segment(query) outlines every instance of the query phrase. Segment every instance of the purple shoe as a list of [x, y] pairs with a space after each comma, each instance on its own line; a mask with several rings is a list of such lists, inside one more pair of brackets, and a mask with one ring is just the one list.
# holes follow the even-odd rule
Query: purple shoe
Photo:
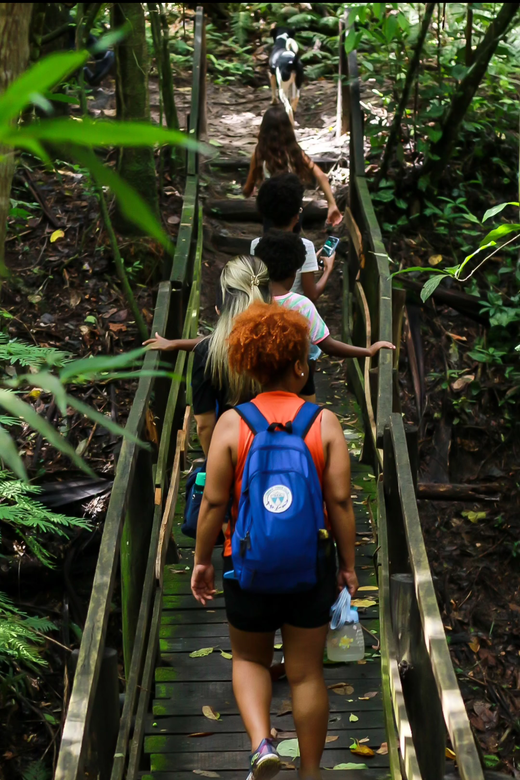
[[267, 738], [262, 740], [255, 752], [251, 754], [250, 759], [251, 770], [248, 776], [247, 780], [270, 780], [281, 770], [281, 761], [273, 745], [273, 739]]

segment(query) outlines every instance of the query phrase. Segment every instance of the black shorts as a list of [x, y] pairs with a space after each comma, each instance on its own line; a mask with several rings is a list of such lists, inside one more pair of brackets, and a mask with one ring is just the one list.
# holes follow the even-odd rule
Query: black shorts
[[[223, 583], [227, 620], [236, 629], [248, 632], [274, 632], [286, 624], [299, 628], [311, 629], [321, 627], [328, 623], [330, 616], [330, 609], [337, 597], [336, 560], [334, 545], [328, 541], [326, 550], [321, 551], [318, 569], [318, 582], [312, 589], [304, 592], [287, 594], [262, 594], [242, 590], [237, 581], [224, 578]], [[233, 569], [231, 557], [224, 557], [224, 572]]]
[[304, 387], [299, 394], [305, 396], [311, 396], [316, 393], [314, 381], [314, 374], [316, 362], [315, 360], [308, 360], [309, 372], [308, 378]]

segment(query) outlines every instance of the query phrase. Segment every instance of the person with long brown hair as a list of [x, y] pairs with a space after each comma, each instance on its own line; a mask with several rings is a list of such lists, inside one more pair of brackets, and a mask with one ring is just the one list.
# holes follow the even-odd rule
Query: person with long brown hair
[[255, 187], [267, 178], [288, 172], [294, 173], [305, 183], [311, 183], [315, 179], [322, 190], [328, 203], [327, 223], [336, 226], [340, 224], [342, 217], [337, 205], [327, 176], [311, 158], [302, 150], [297, 141], [291, 121], [283, 106], [272, 106], [264, 114], [260, 128], [257, 145], [252, 155], [248, 177], [243, 190], [244, 197], [250, 197]]
[[[194, 565], [191, 583], [193, 595], [205, 607], [216, 595], [212, 553], [228, 507], [230, 493], [233, 497], [232, 521], [228, 524], [224, 549], [224, 596], [232, 649], [234, 695], [252, 745], [249, 780], [270, 780], [282, 766], [271, 739], [270, 713], [272, 692], [271, 669], [275, 631], [282, 631], [286, 673], [291, 688], [293, 716], [300, 749], [299, 777], [303, 780], [317, 780], [327, 731], [329, 703], [323, 672], [323, 657], [330, 611], [339, 589], [347, 588], [353, 597], [358, 586], [355, 568], [355, 521], [351, 497], [349, 455], [342, 428], [336, 416], [327, 409], [318, 410], [303, 439], [316, 469], [318, 502], [326, 507], [327, 527], [334, 536], [335, 546], [328, 531], [321, 535], [323, 546], [318, 554], [315, 583], [310, 589], [274, 592], [242, 586], [233, 576], [235, 561], [234, 533], [242, 495], [242, 481], [247, 478], [246, 461], [255, 436], [240, 414], [240, 409], [226, 411], [217, 423], [209, 450], [206, 481], [198, 523]], [[274, 304], [254, 303], [235, 319], [228, 341], [228, 357], [231, 369], [249, 376], [261, 385], [261, 390], [252, 403], [274, 431], [276, 421], [283, 420], [283, 428], [289, 428], [289, 421], [295, 421], [304, 403], [299, 395], [308, 378], [309, 325], [304, 316]], [[299, 532], [306, 527], [307, 518], [303, 509], [300, 513]], [[336, 547], [339, 558], [339, 569], [336, 573]]]

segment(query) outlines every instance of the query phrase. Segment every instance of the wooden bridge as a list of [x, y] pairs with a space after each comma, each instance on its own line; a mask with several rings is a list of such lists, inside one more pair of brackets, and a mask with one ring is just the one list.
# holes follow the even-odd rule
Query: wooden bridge
[[[189, 411], [190, 360], [181, 352], [174, 360], [175, 375], [187, 381], [141, 378], [127, 425], [132, 432], [141, 437], [150, 410], [157, 420], [158, 445], [148, 452], [125, 439], [121, 449], [63, 734], [56, 776], [59, 780], [99, 777], [103, 780], [187, 780], [195, 775], [242, 780], [248, 772], [249, 745], [232, 692], [230, 649], [222, 595], [208, 608], [199, 607], [189, 591], [193, 544], [179, 533], [182, 504], [182, 475], [189, 461], [201, 456], [192, 433]], [[382, 350], [376, 362], [348, 360], [349, 394], [343, 381], [333, 392], [329, 364], [317, 378], [317, 394], [347, 424], [360, 414], [364, 432], [363, 458], [352, 460], [352, 475], [357, 531], [357, 569], [365, 606], [360, 611], [366, 639], [366, 659], [354, 665], [325, 665], [324, 675], [330, 690], [329, 734], [321, 765], [338, 773], [347, 779], [442, 780], [446, 777], [483, 780], [484, 774], [451, 661], [430, 572], [416, 502], [416, 439], [402, 424], [394, 355]], [[349, 207], [344, 218], [350, 234], [350, 252], [343, 269], [343, 338], [362, 347], [378, 339], [400, 341], [400, 292], [392, 292], [388, 260], [364, 175], [363, 126], [355, 51], [346, 58], [340, 39], [339, 123], [345, 122], [350, 132]], [[199, 188], [200, 159], [190, 151], [180, 230], [168, 280], [159, 286], [152, 330], [171, 338], [197, 335], [203, 243], [203, 219]], [[198, 138], [205, 130], [205, 40], [203, 11], [197, 9], [189, 132]], [[105, 647], [108, 625], [118, 627], [118, 617], [110, 612], [116, 577], [121, 577], [125, 700], [120, 712], [116, 654]], [[282, 679], [273, 684], [272, 724], [281, 734], [293, 731], [289, 685]], [[370, 747], [374, 754], [367, 759], [350, 751], [354, 742]], [[146, 355], [144, 369], [155, 369], [160, 358], [153, 352]], [[446, 749], [448, 744], [457, 759], [446, 768]], [[223, 570], [219, 549], [213, 558], [218, 574]], [[207, 655], [189, 656], [200, 648], [213, 648]], [[293, 762], [287, 759], [288, 780]]]

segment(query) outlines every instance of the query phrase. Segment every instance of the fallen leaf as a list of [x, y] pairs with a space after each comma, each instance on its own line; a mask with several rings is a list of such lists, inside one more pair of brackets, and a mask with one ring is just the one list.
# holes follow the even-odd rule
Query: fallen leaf
[[278, 735], [278, 733], [277, 729], [273, 727], [270, 732], [271, 736], [273, 739], [277, 739]]
[[89, 334], [90, 330], [88, 326], [86, 325], [80, 325], [79, 329], [81, 334], [81, 335], [86, 336]]
[[109, 330], [112, 332], [126, 331], [126, 325], [122, 323], [114, 323], [110, 322], [109, 325]]
[[508, 605], [510, 609], [516, 612], [520, 612], [520, 605], [512, 603], [509, 603]]
[[447, 335], [451, 337], [452, 339], [466, 342], [468, 337], [462, 336], [448, 332], [447, 331]]
[[360, 660], [356, 663], [359, 665], [366, 665], [367, 661], [363, 659], [364, 660]]
[[214, 735], [215, 732], [195, 732], [197, 733], [192, 733], [188, 735], [189, 738], [204, 737], [210, 736]]
[[429, 257], [428, 262], [431, 266], [435, 266], [441, 263], [443, 258], [441, 254], [436, 254]]
[[361, 744], [357, 742], [352, 746], [351, 745], [350, 750], [353, 754], [368, 757], [373, 757], [375, 754], [372, 749], [365, 745], [361, 745]]
[[363, 763], [343, 763], [337, 765], [333, 767], [333, 770], [353, 770], [368, 769], [367, 765]]
[[189, 655], [190, 658], [194, 658], [205, 657], [213, 653], [214, 648], [212, 647], [208, 647], [206, 648], [202, 648], [198, 650], [191, 652]]
[[332, 690], [339, 695], [350, 695], [354, 693], [354, 688], [350, 685], [346, 683], [340, 682], [341, 683], [336, 683], [332, 685], [327, 686], [328, 690]]
[[476, 653], [480, 650], [480, 643], [477, 637], [473, 637], [472, 641], [468, 643], [468, 645], [473, 652]]
[[228, 660], [232, 660], [232, 654], [226, 652], [221, 650], [220, 652], [222, 657]]
[[374, 601], [369, 599], [355, 599], [351, 601], [351, 605], [355, 607], [367, 608], [373, 606], [374, 606], [378, 603]]
[[111, 314], [110, 319], [113, 322], [123, 322], [127, 320], [128, 316], [128, 310], [126, 309], [122, 309], [124, 310], [117, 311], [113, 314]]
[[170, 224], [174, 225], [179, 223], [180, 221], [180, 217], [176, 215], [171, 215], [173, 216], [168, 217], [167, 221], [169, 225]]
[[485, 519], [487, 515], [487, 511], [474, 512], [476, 511], [465, 511], [461, 512], [462, 516], [468, 519], [471, 523], [476, 523], [480, 520]]
[[290, 700], [283, 700], [283, 701], [276, 715], [279, 716], [287, 715], [292, 713], [292, 704]]
[[459, 377], [456, 381], [451, 384], [451, 389], [456, 392], [464, 390], [467, 386], [473, 382], [475, 378], [475, 374], [466, 374], [466, 375]]
[[77, 291], [76, 290], [72, 290], [70, 296], [70, 304], [72, 307], [76, 307], [81, 302], [82, 298], [81, 294]]
[[296, 758], [300, 756], [299, 744], [297, 739], [288, 739], [290, 740], [285, 740], [279, 743], [277, 747], [277, 751], [279, 755], [285, 757]]
[[367, 586], [363, 586], [358, 588], [358, 592], [361, 591], [378, 591], [378, 587], [377, 586], [369, 585]]
[[111, 117], [115, 117], [117, 114], [117, 110], [115, 109], [110, 109], [107, 108], [103, 109], [103, 114], [106, 116]]
[[202, 707], [202, 709], [203, 715], [207, 718], [214, 721], [219, 720], [220, 720], [221, 716], [218, 712], [214, 711], [212, 707], [206, 705]]
[[378, 694], [378, 692], [368, 692], [364, 694], [363, 698], [368, 699], [370, 699], [376, 697]]
[[333, 736], [327, 736], [326, 739], [326, 743], [331, 743], [337, 741], [339, 738], [338, 734]]
[[381, 747], [375, 752], [378, 754], [383, 755], [387, 755], [388, 753], [388, 746], [387, 742], [383, 742], [381, 745]]
[[31, 295], [27, 296], [27, 300], [31, 303], [35, 304], [39, 303], [42, 299], [42, 295], [34, 294], [36, 295]]
[[297, 735], [295, 731], [278, 731], [277, 738], [280, 739], [296, 739]]
[[219, 778], [220, 776], [217, 772], [209, 771], [210, 770], [194, 769], [196, 770], [192, 770], [194, 774], [205, 777], [214, 778]]
[[449, 749], [451, 748], [446, 748], [445, 752], [446, 758], [453, 760], [456, 760], [456, 755], [453, 750]]
[[288, 762], [281, 762], [281, 766], [283, 769], [290, 770], [296, 770], [296, 769], [295, 765]]
[[65, 235], [64, 231], [60, 229], [54, 231], [51, 235], [50, 239], [50, 243], [54, 243], [56, 241], [60, 238], [64, 237]]
[[358, 722], [359, 720], [358, 716], [355, 715], [351, 713], [349, 717], [349, 721], [352, 722]]
[[274, 649], [275, 649], [279, 650], [283, 648], [283, 644], [279, 643], [281, 644], [276, 644], [274, 645]]

